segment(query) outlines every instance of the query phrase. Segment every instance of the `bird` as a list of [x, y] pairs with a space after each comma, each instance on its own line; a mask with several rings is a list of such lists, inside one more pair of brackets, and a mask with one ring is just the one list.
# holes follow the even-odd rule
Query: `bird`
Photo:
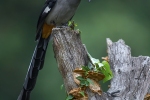
[[33, 89], [34, 89], [39, 71], [40, 70], [42, 69], [44, 65], [44, 61], [46, 53], [47, 47], [48, 47], [48, 43], [51, 37], [52, 29], [56, 27], [65, 25], [71, 20], [75, 13], [81, 1], [82, 0], [46, 0], [42, 10], [38, 19], [37, 26], [35, 41], [37, 42], [37, 44], [36, 46], [33, 54], [30, 63], [25, 79], [22, 90], [21, 91], [17, 99], [18, 100], [29, 100], [30, 98], [30, 94]]

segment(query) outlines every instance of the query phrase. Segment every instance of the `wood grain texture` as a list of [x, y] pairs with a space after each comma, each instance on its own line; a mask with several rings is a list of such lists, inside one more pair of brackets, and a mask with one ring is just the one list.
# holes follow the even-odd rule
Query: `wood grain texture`
[[62, 28], [64, 29], [59, 28], [55, 28], [53, 32], [53, 50], [54, 48], [55, 57], [57, 61], [59, 70], [62, 75], [62, 76], [64, 80], [65, 87], [68, 93], [71, 89], [72, 89], [77, 87], [76, 82], [75, 84], [72, 75], [73, 70], [77, 67], [79, 67], [84, 66], [88, 64], [87, 53], [85, 51], [84, 45], [83, 47], [80, 37], [80, 34], [76, 31], [70, 30], [70, 28]]
[[150, 82], [150, 57], [146, 56], [132, 57], [131, 54], [131, 50], [129, 46], [125, 45], [125, 43], [124, 41], [120, 39], [119, 41], [114, 43], [109, 39], [107, 39], [108, 53], [108, 54], [110, 61], [111, 68], [113, 71], [114, 77], [111, 81], [111, 87], [108, 91], [108, 94], [113, 97], [112, 100], [143, 100], [144, 98], [144, 97], [148, 91], [149, 86]]

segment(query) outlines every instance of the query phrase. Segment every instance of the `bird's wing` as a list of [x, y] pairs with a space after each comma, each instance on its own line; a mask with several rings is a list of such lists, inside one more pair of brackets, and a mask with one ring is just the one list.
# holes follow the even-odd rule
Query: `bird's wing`
[[56, 2], [56, 0], [47, 0], [45, 3], [43, 8], [40, 14], [37, 24], [36, 37], [35, 41], [36, 40], [38, 40], [41, 35], [42, 27], [45, 21], [45, 19], [55, 4]]

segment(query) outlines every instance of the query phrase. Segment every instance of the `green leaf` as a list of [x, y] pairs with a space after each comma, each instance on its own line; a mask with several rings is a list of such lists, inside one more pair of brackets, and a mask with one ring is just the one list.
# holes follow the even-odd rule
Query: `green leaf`
[[95, 65], [96, 63], [100, 63], [99, 59], [91, 58], [92, 63]]
[[61, 91], [63, 89], [64, 85], [63, 83], [60, 87]]
[[73, 96], [72, 95], [68, 95], [66, 99], [67, 100], [72, 100], [73, 98]]
[[75, 24], [73, 25], [76, 27], [79, 25]]
[[104, 64], [100, 63], [98, 63], [99, 68], [100, 67], [104, 66]]
[[68, 23], [68, 26], [71, 26], [72, 22], [70, 20]]
[[91, 61], [95, 68], [95, 69], [93, 70], [98, 71], [99, 68], [103, 66], [103, 64], [99, 62], [101, 61], [98, 59], [93, 58], [88, 52], [88, 55]]
[[112, 71], [111, 71], [109, 63], [106, 61], [102, 61], [103, 66], [104, 65], [101, 69], [101, 72], [105, 75], [105, 79], [104, 77], [103, 82], [105, 82], [111, 79], [112, 79], [113, 75]]
[[85, 96], [84, 91], [80, 91], [82, 92], [78, 92], [84, 97]]
[[87, 78], [87, 80], [89, 83], [90, 84], [94, 84], [92, 80], [89, 78]]
[[80, 81], [80, 85], [83, 86], [85, 85], [85, 81]]
[[82, 32], [82, 30], [81, 32], [78, 28], [77, 30], [81, 35]]
[[90, 71], [90, 69], [86, 66], [82, 66], [82, 69], [87, 72], [88, 71]]
[[86, 80], [81, 80], [80, 83], [81, 86], [86, 86], [87, 82], [86, 84]]
[[[105, 82], [111, 79], [112, 79], [113, 75], [111, 70], [110, 67], [109, 63], [107, 61], [103, 61], [101, 64], [99, 59], [97, 59], [93, 58], [88, 52], [88, 55], [90, 59], [92, 66], [93, 64], [94, 70], [95, 72], [99, 72], [105, 75], [105, 79], [104, 77], [103, 82]], [[91, 66], [88, 67], [91, 68]]]
[[89, 83], [87, 79], [85, 79], [81, 76], [79, 76], [76, 78], [80, 81], [80, 85], [83, 86], [89, 86], [90, 83]]
[[98, 64], [97, 62], [95, 65], [96, 68], [95, 71], [99, 71], [100, 69], [99, 65]]
[[93, 58], [88, 52], [88, 55], [92, 63], [95, 65], [95, 63], [100, 63], [99, 59], [97, 59]]
[[85, 86], [89, 86], [90, 83], [86, 80], [85, 82]]
[[79, 80], [81, 80], [79, 81], [85, 80], [82, 76], [78, 76], [78, 77], [75, 78]]

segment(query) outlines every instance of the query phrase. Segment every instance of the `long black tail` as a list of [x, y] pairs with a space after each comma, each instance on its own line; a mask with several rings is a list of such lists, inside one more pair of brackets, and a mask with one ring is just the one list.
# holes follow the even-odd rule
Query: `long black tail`
[[26, 76], [25, 81], [23, 85], [23, 88], [20, 93], [17, 100], [29, 100], [30, 96], [30, 93], [33, 89], [36, 83], [36, 81], [38, 74], [39, 70], [43, 68], [45, 56], [47, 47], [48, 46], [49, 38], [45, 39], [44, 39], [41, 37], [38, 42], [37, 46], [36, 46], [31, 60]]

